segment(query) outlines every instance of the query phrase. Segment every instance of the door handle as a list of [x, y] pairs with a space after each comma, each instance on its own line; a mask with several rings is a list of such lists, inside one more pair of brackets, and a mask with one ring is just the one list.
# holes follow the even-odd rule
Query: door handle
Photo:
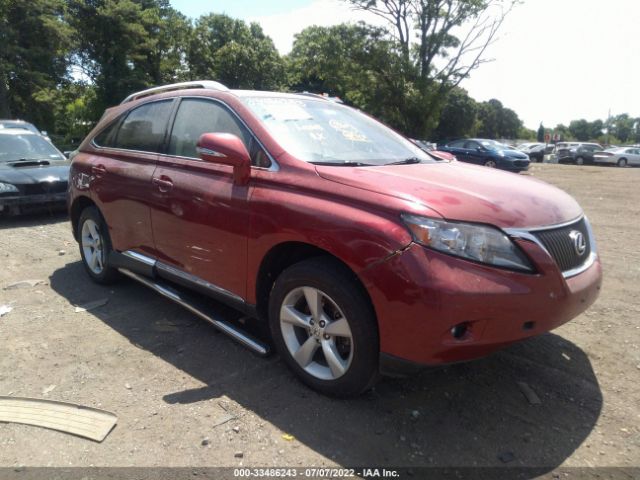
[[173, 188], [173, 184], [171, 180], [166, 178], [159, 178], [153, 177], [152, 180], [152, 185], [157, 186], [159, 191], [163, 193], [167, 193], [168, 192]]
[[103, 165], [95, 165], [97, 166], [92, 166], [91, 171], [95, 176], [99, 178], [100, 177], [107, 173], [107, 168]]

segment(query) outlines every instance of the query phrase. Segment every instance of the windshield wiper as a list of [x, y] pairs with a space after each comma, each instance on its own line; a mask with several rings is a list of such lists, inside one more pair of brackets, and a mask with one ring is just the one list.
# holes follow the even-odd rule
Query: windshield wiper
[[367, 166], [375, 166], [375, 165], [354, 161], [336, 161], [330, 162], [318, 161], [313, 162], [308, 162], [315, 165], [332, 166], [347, 166], [351, 167], [356, 166], [356, 167]]
[[403, 160], [393, 162], [384, 164], [383, 166], [395, 165], [412, 164], [422, 163], [422, 160], [416, 157], [411, 157]]

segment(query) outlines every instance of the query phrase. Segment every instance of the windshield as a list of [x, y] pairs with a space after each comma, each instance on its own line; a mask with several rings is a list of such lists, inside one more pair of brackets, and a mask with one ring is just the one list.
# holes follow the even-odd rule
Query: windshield
[[33, 132], [37, 134], [41, 134], [40, 133], [35, 126], [29, 123], [13, 121], [0, 121], [0, 128], [14, 128], [28, 130]]
[[317, 164], [385, 165], [400, 162], [436, 162], [430, 156], [411, 142], [380, 123], [354, 109], [328, 101], [322, 100], [275, 97], [247, 97], [242, 100], [254, 112], [278, 143], [290, 154], [304, 161]]
[[40, 136], [25, 132], [19, 134], [17, 130], [13, 133], [0, 134], [0, 162], [5, 162], [21, 160], [39, 160], [43, 159], [50, 160], [65, 160], [65, 157], [49, 142]]

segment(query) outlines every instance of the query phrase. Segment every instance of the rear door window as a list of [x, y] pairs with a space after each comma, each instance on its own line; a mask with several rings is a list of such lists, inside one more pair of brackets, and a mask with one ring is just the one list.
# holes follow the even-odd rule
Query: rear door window
[[[165, 134], [167, 122], [171, 109], [172, 100], [166, 100], [146, 104], [136, 108], [130, 112], [121, 124], [118, 130], [114, 140], [110, 146], [114, 148], [157, 153], [161, 149]], [[99, 139], [97, 136], [96, 141], [98, 143]], [[107, 142], [110, 139], [106, 137]]]
[[455, 148], [464, 148], [465, 142], [465, 140], [459, 140], [451, 142], [448, 145], [448, 147]]

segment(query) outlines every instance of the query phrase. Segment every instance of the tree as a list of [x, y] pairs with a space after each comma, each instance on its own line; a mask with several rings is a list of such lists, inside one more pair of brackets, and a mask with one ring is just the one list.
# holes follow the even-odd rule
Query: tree
[[56, 87], [67, 75], [68, 60], [71, 32], [69, 28], [62, 20], [65, 10], [65, 2], [61, 0], [42, 0], [22, 1], [0, 0], [0, 88], [0, 117], [15, 117], [32, 121], [42, 129], [52, 130], [55, 125], [50, 105], [42, 92]]
[[75, 29], [76, 49], [74, 59], [85, 75], [96, 87], [96, 102], [93, 115], [99, 116], [105, 108], [118, 103], [130, 93], [150, 86], [184, 77], [182, 71], [187, 68], [183, 64], [186, 54], [183, 46], [187, 39], [189, 27], [187, 19], [170, 7], [168, 0], [68, 0], [69, 8], [68, 22]]
[[505, 138], [514, 139], [518, 138], [522, 126], [522, 122], [514, 111], [503, 106], [501, 102], [496, 99], [492, 99], [487, 102], [483, 102], [479, 106], [477, 133], [479, 137], [494, 139]]
[[446, 102], [441, 112], [439, 124], [435, 131], [435, 136], [434, 140], [440, 141], [460, 137], [471, 136], [475, 127], [478, 113], [478, 104], [470, 97], [464, 89], [457, 87], [449, 92]]
[[253, 23], [249, 26], [241, 20], [233, 19], [227, 15], [209, 14], [199, 18], [196, 22], [189, 46], [188, 60], [191, 78], [213, 78], [232, 88], [263, 89], [277, 89], [285, 83], [284, 63], [270, 38], [265, 35], [258, 24]]
[[[421, 123], [412, 121], [421, 116], [419, 111], [412, 112], [411, 116], [405, 115], [408, 110], [407, 99], [412, 99], [416, 91], [405, 84], [397, 73], [401, 68], [402, 61], [393, 43], [386, 38], [386, 30], [360, 23], [356, 25], [343, 24], [330, 27], [309, 27], [296, 35], [292, 51], [286, 60], [290, 74], [290, 86], [293, 90], [326, 93], [339, 97], [347, 103], [362, 109], [409, 135], [416, 135], [421, 129]], [[414, 108], [419, 108], [419, 101], [413, 101]]]
[[[399, 50], [403, 68], [396, 73], [406, 86], [405, 91], [415, 90], [414, 97], [423, 108], [420, 119], [411, 119], [423, 125], [424, 135], [434, 125], [447, 93], [469, 75], [473, 70], [486, 61], [485, 54], [488, 47], [494, 40], [506, 16], [516, 4], [515, 0], [346, 0], [356, 8], [370, 12], [384, 19]], [[408, 107], [405, 111], [407, 115], [413, 105], [408, 98], [402, 103]]]
[[568, 128], [572, 136], [579, 141], [588, 141], [591, 137], [591, 132], [592, 130], [590, 124], [584, 119], [571, 121]]
[[540, 142], [544, 142], [545, 140], [545, 129], [542, 122], [541, 122], [539, 127], [537, 131], [537, 141]]

